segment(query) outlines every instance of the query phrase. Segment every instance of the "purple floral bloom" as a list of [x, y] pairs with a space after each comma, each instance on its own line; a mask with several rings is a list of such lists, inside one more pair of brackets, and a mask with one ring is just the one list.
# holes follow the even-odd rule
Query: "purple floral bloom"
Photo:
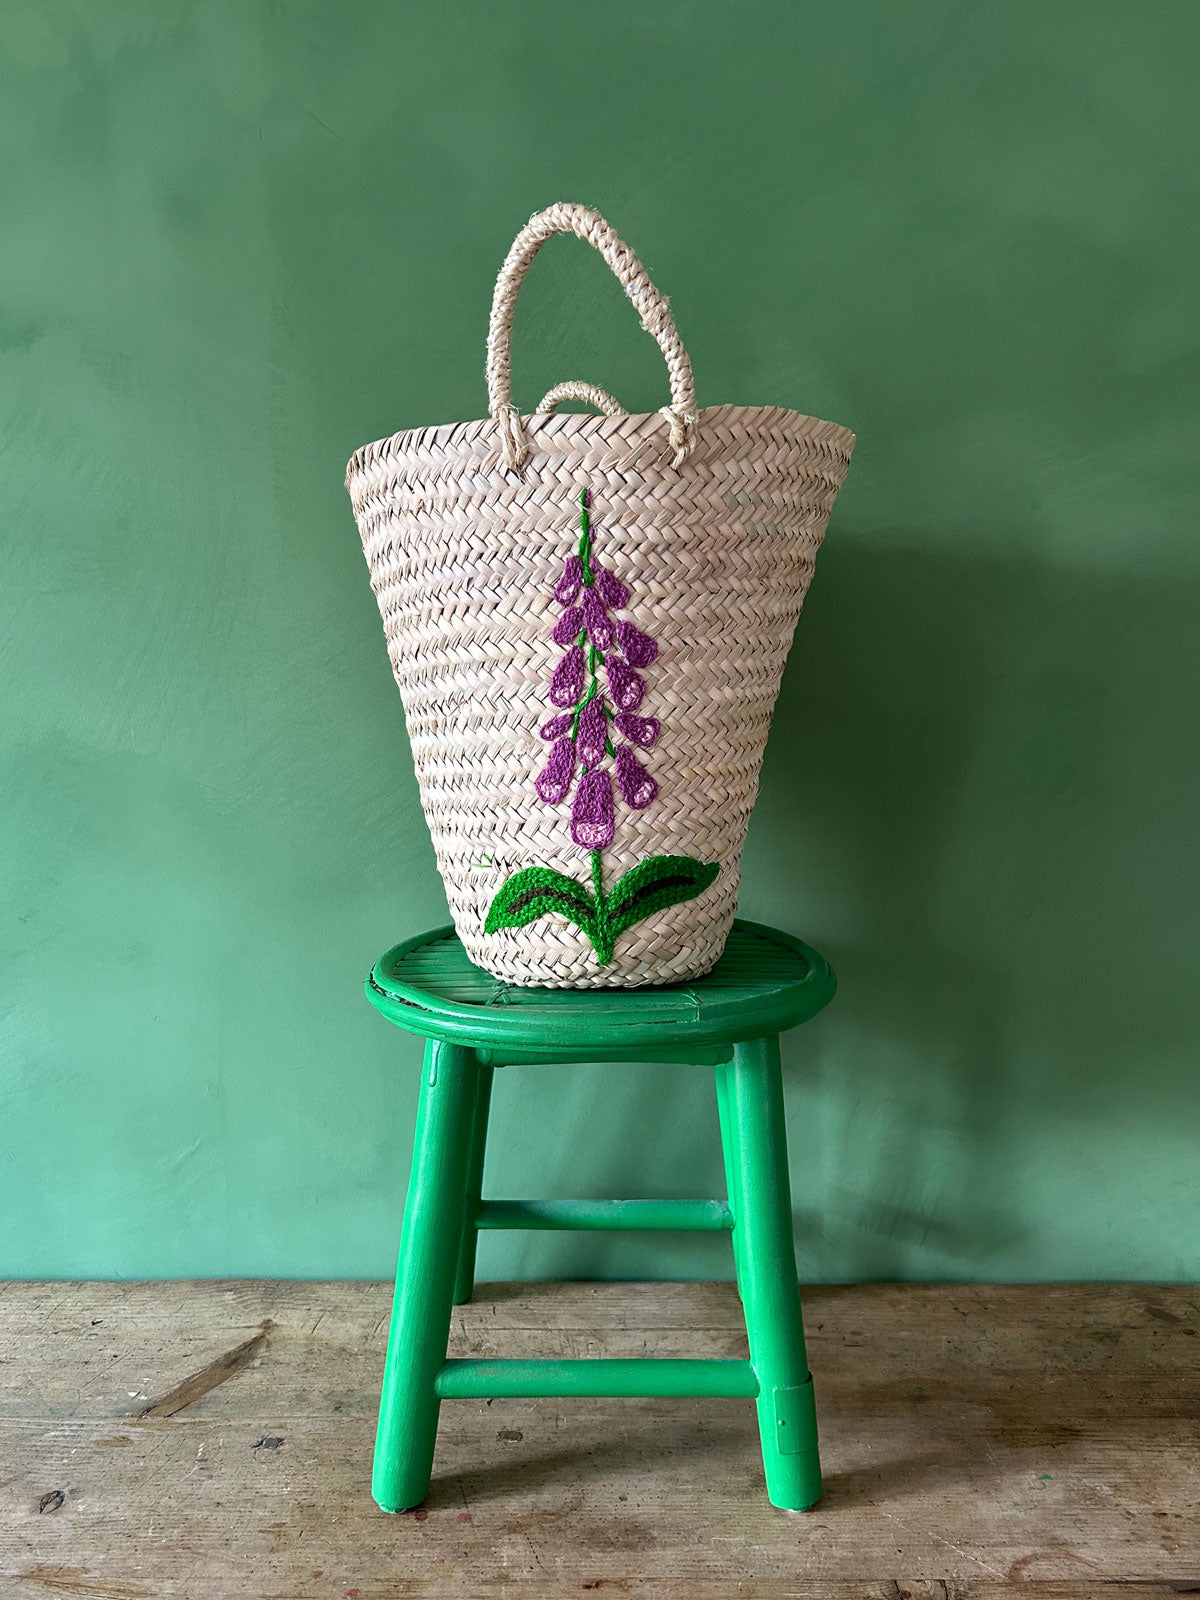
[[600, 650], [608, 650], [613, 643], [614, 629], [612, 621], [600, 600], [594, 586], [585, 590], [582, 602], [582, 617], [592, 644]]
[[618, 708], [623, 711], [634, 711], [640, 706], [644, 692], [644, 682], [640, 675], [629, 667], [620, 657], [610, 656], [605, 663], [607, 676], [613, 699]]
[[[614, 718], [614, 726], [632, 743], [644, 748], [650, 748], [658, 738], [661, 725], [658, 719], [640, 717], [628, 712], [617, 712]], [[549, 736], [543, 730], [543, 737]], [[557, 723], [563, 719], [554, 719]]]
[[642, 810], [651, 804], [658, 792], [658, 786], [628, 745], [621, 745], [616, 749], [615, 766], [617, 782], [625, 801], [632, 809]]
[[550, 702], [561, 707], [573, 707], [579, 700], [583, 692], [585, 665], [583, 649], [576, 645], [569, 649], [561, 659], [553, 675], [549, 692]]
[[602, 698], [598, 694], [586, 702], [579, 714], [576, 733], [578, 754], [586, 769], [595, 767], [602, 761], [606, 753], [607, 731]]
[[620, 610], [626, 606], [629, 596], [628, 588], [609, 571], [593, 564], [594, 585], [604, 605], [613, 610]]
[[563, 612], [552, 632], [551, 636], [554, 642], [564, 647], [572, 645], [578, 638], [583, 626], [583, 612], [578, 606], [571, 606]]
[[487, 934], [521, 928], [546, 915], [562, 916], [586, 937], [602, 967], [612, 962], [615, 943], [634, 924], [703, 893], [718, 877], [720, 864], [678, 854], [653, 854], [638, 861], [607, 891], [603, 856], [615, 836], [614, 782], [626, 807], [641, 812], [658, 796], [658, 783], [634, 752], [652, 747], [662, 731], [657, 718], [635, 715], [647, 688], [640, 670], [657, 659], [657, 642], [629, 622], [609, 615], [627, 606], [631, 594], [624, 583], [593, 561], [588, 490], [580, 493], [580, 536], [576, 553], [568, 558], [554, 592], [562, 610], [552, 636], [563, 651], [550, 681], [549, 698], [560, 714], [550, 716], [538, 731], [551, 750], [535, 785], [541, 801], [556, 806], [571, 797], [570, 835], [575, 844], [591, 855], [590, 885], [542, 863], [513, 871], [493, 896], [484, 924]]
[[558, 804], [564, 799], [569, 789], [574, 772], [576, 752], [574, 742], [568, 738], [559, 738], [553, 745], [546, 765], [538, 779], [535, 787], [540, 798], [547, 804]]
[[[658, 655], [655, 640], [626, 620], [614, 621], [608, 610], [626, 607], [630, 590], [613, 573], [593, 562], [586, 494], [581, 515], [582, 535], [577, 553], [568, 557], [554, 594], [563, 609], [551, 636], [564, 651], [550, 680], [549, 699], [563, 711], [545, 721], [538, 732], [553, 748], [535, 787], [542, 801], [558, 805], [575, 790], [570, 829], [574, 840], [589, 850], [600, 851], [612, 841], [614, 824], [613, 777], [627, 806], [642, 811], [657, 796], [658, 785], [633, 751], [653, 747], [661, 732], [659, 719], [635, 715], [646, 690], [640, 671]], [[601, 666], [607, 678], [608, 700], [598, 680]], [[615, 749], [611, 738], [617, 733], [626, 741]]]
[[572, 812], [570, 829], [573, 840], [582, 848], [589, 850], [603, 850], [612, 842], [614, 831], [614, 807], [611, 781], [607, 772], [594, 769], [582, 774], [577, 787]]
[[620, 620], [616, 625], [617, 643], [631, 666], [644, 667], [650, 665], [656, 658], [658, 651], [657, 642], [625, 620]]
[[583, 579], [582, 559], [577, 555], [572, 555], [566, 560], [563, 573], [554, 591], [556, 598], [564, 605], [571, 605], [578, 595]]

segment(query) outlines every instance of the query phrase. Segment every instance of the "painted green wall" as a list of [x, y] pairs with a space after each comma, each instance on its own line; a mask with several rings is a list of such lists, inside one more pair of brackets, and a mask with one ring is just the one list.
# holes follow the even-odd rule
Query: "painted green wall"
[[[861, 438], [788, 670], [746, 858], [743, 912], [799, 931], [833, 958], [843, 987], [831, 1012], [788, 1042], [786, 1059], [801, 1272], [823, 1278], [1195, 1277], [1200, 1275], [1197, 631], [1200, 585], [1197, 507], [1200, 7], [1185, 3], [662, 3], [61, 4], [17, 0], [0, 38], [0, 443], [3, 449], [2, 1122], [1, 1268], [14, 1275], [390, 1275], [415, 1102], [417, 1047], [366, 1007], [359, 981], [380, 950], [446, 915], [342, 472], [352, 448], [401, 426], [480, 416], [490, 283], [514, 232], [535, 208], [579, 198], [609, 214], [672, 297], [705, 402], [780, 403], [848, 423]], [[705, 1071], [630, 1067], [515, 1069], [498, 1084], [491, 1189], [514, 1194], [717, 1193], [715, 1118]], [[660, 362], [598, 258], [571, 241], [546, 250], [521, 301], [514, 370], [524, 404], [567, 375], [603, 382], [637, 410], [666, 399]], [[496, 1236], [482, 1241], [487, 1275], [725, 1275], [716, 1239]]]

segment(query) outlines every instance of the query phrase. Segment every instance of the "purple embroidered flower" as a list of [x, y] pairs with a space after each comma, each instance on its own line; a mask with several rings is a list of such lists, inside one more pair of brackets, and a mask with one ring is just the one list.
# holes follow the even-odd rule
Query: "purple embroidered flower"
[[625, 620], [616, 623], [617, 643], [631, 666], [644, 667], [650, 665], [656, 658], [658, 651], [657, 642]]
[[[657, 659], [657, 642], [629, 622], [609, 615], [628, 606], [627, 585], [594, 562], [590, 529], [590, 492], [580, 494], [580, 537], [576, 553], [568, 557], [554, 595], [563, 609], [551, 637], [564, 650], [551, 679], [548, 698], [562, 711], [542, 723], [539, 736], [550, 744], [549, 756], [535, 783], [538, 796], [547, 804], [558, 805], [572, 795], [570, 838], [591, 856], [590, 885], [544, 863], [513, 871], [493, 896], [484, 924], [487, 933], [519, 929], [547, 915], [564, 918], [586, 937], [602, 967], [611, 963], [616, 942], [634, 924], [704, 893], [718, 877], [720, 864], [678, 854], [655, 854], [636, 861], [609, 890], [605, 883], [603, 853], [613, 842], [615, 826], [614, 779], [626, 807], [643, 811], [658, 795], [658, 784], [634, 751], [651, 748], [660, 735], [659, 719], [635, 715], [646, 689], [640, 670]], [[607, 677], [607, 696], [601, 685], [601, 667]]]
[[607, 772], [595, 769], [583, 773], [577, 786], [572, 811], [570, 829], [573, 840], [582, 848], [589, 850], [603, 850], [612, 842], [614, 831], [614, 807], [611, 781]]
[[561, 707], [572, 707], [579, 701], [583, 690], [585, 666], [583, 649], [574, 645], [562, 657], [552, 677], [549, 693], [550, 702]]
[[614, 633], [613, 623], [598, 596], [594, 586], [585, 591], [582, 602], [582, 617], [592, 644], [599, 650], [608, 650], [612, 645]]
[[579, 758], [587, 769], [595, 767], [602, 761], [606, 753], [607, 731], [602, 699], [598, 694], [586, 702], [579, 714], [576, 735]]
[[540, 798], [547, 804], [558, 804], [564, 799], [569, 789], [574, 772], [576, 751], [574, 742], [569, 738], [559, 738], [553, 745], [546, 765], [536, 782], [536, 790]]
[[564, 647], [574, 644], [578, 638], [583, 627], [584, 613], [578, 606], [571, 606], [562, 613], [551, 635], [554, 642]]
[[628, 602], [629, 594], [628, 588], [609, 571], [593, 564], [594, 585], [604, 605], [613, 610], [623, 609]]
[[606, 673], [614, 702], [621, 711], [634, 711], [640, 706], [644, 692], [644, 682], [640, 675], [634, 671], [620, 657], [610, 656], [605, 663]]
[[[611, 758], [616, 784], [627, 806], [642, 811], [657, 796], [657, 783], [634, 754], [634, 748], [649, 749], [660, 735], [660, 722], [655, 718], [635, 715], [646, 689], [639, 668], [652, 663], [658, 653], [655, 641], [630, 622], [611, 618], [608, 607], [619, 609], [629, 602], [629, 589], [615, 575], [593, 562], [588, 513], [589, 496], [583, 495], [581, 521], [582, 533], [577, 554], [568, 557], [554, 594], [563, 608], [551, 636], [564, 652], [552, 676], [548, 698], [563, 711], [544, 722], [538, 733], [553, 747], [535, 788], [545, 803], [558, 805], [576, 788], [571, 823], [572, 838], [592, 850], [602, 850], [613, 838], [613, 779], [605, 768]], [[601, 666], [607, 676], [609, 705], [598, 680]], [[628, 742], [614, 749], [609, 725]]]
[[564, 605], [571, 605], [578, 595], [582, 583], [583, 571], [581, 558], [577, 555], [572, 555], [566, 560], [563, 573], [554, 591], [556, 598]]
[[632, 809], [642, 810], [651, 804], [658, 792], [658, 786], [628, 745], [621, 745], [616, 749], [615, 766], [617, 782], [625, 801]]
[[[614, 726], [632, 743], [644, 748], [650, 748], [658, 738], [661, 725], [658, 719], [640, 717], [628, 712], [617, 712], [614, 718]], [[549, 736], [543, 730], [543, 737]], [[556, 723], [564, 719], [554, 719]]]

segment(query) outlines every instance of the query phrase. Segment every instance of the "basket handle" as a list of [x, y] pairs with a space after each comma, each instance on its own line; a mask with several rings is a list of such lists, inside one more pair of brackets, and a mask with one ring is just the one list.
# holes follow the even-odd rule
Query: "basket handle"
[[628, 415], [625, 409], [611, 394], [598, 386], [581, 381], [571, 380], [559, 384], [550, 389], [536, 407], [535, 414], [551, 414], [561, 401], [573, 400], [587, 403], [606, 415], [612, 417]]
[[515, 305], [525, 275], [542, 244], [559, 232], [571, 232], [597, 248], [621, 283], [639, 315], [642, 325], [657, 341], [667, 363], [671, 389], [671, 404], [661, 410], [668, 423], [673, 466], [680, 467], [690, 454], [696, 443], [695, 389], [691, 365], [665, 299], [654, 286], [638, 258], [599, 214], [579, 205], [559, 203], [535, 215], [517, 236], [498, 275], [494, 293], [487, 343], [487, 378], [490, 416], [500, 425], [503, 461], [508, 470], [520, 470], [528, 455], [528, 442], [520, 413], [511, 401], [511, 334]]

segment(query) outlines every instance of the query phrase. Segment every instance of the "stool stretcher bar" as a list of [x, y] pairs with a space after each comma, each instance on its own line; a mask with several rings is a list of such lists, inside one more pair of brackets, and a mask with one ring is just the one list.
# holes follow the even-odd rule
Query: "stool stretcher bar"
[[436, 1375], [435, 1386], [438, 1399], [485, 1399], [515, 1397], [667, 1397], [758, 1398], [759, 1383], [750, 1362], [738, 1360], [640, 1359], [447, 1360]]
[[517, 1201], [481, 1201], [473, 1213], [474, 1227], [485, 1229], [711, 1231], [731, 1231], [735, 1223], [729, 1205], [720, 1200], [607, 1200]]

